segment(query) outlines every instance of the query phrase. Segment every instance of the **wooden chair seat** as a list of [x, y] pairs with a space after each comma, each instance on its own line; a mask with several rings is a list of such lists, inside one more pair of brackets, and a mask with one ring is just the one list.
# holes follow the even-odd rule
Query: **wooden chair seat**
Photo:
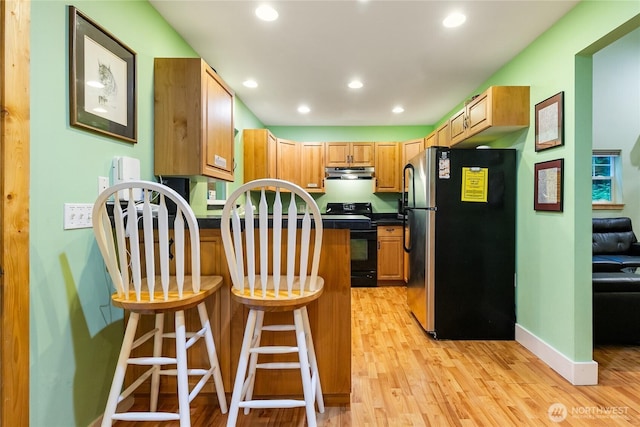
[[[175, 276], [171, 276], [169, 284], [168, 293], [166, 299], [161, 289], [154, 292], [154, 299], [150, 301], [150, 293], [147, 291], [140, 291], [140, 300], [132, 300], [127, 298], [123, 295], [118, 295], [117, 292], [112, 295], [112, 301], [113, 305], [127, 310], [138, 312], [142, 314], [151, 314], [163, 312], [170, 312], [178, 310], [185, 310], [196, 306], [201, 303], [208, 297], [216, 292], [222, 286], [223, 281], [221, 276], [201, 276], [200, 287], [200, 292], [192, 292], [191, 277], [185, 277], [184, 289], [181, 297], [179, 294], [178, 287]], [[143, 289], [148, 289], [147, 279], [143, 278], [141, 282]], [[160, 283], [160, 276], [155, 276], [156, 283]]]
[[[320, 277], [318, 278], [319, 288], [314, 290], [305, 290], [300, 293], [300, 277], [295, 277], [293, 283], [293, 289], [290, 296], [287, 289], [279, 289], [277, 297], [273, 285], [273, 277], [269, 276], [267, 284], [267, 290], [264, 294], [261, 288], [255, 288], [253, 297], [248, 285], [243, 289], [232, 288], [231, 294], [234, 299], [250, 308], [269, 312], [278, 311], [292, 311], [308, 304], [322, 296], [324, 280]], [[281, 280], [283, 283], [285, 279], [283, 276]]]

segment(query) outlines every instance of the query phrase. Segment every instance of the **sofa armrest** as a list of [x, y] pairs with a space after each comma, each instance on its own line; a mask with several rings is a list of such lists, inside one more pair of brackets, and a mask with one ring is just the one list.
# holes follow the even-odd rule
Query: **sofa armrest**
[[635, 242], [630, 245], [629, 251], [629, 255], [631, 255], [640, 256], [640, 242]]

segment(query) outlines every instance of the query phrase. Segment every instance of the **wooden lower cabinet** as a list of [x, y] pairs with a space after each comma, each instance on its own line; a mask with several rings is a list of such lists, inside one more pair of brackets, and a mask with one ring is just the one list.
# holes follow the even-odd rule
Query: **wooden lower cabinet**
[[[330, 406], [348, 404], [350, 400], [351, 382], [351, 324], [350, 249], [348, 229], [325, 229], [323, 235], [323, 247], [319, 271], [325, 282], [323, 295], [308, 306], [308, 311], [319, 368], [325, 404]], [[233, 387], [248, 310], [231, 298], [230, 290], [231, 284], [219, 229], [200, 229], [202, 275], [222, 275], [224, 284], [221, 290], [207, 300], [208, 309], [226, 393], [229, 397]], [[299, 370], [281, 371], [258, 371], [254, 391], [255, 396], [280, 396], [303, 395]], [[201, 339], [188, 353], [191, 363], [196, 362], [197, 366], [206, 367], [206, 347]], [[185, 314], [187, 330], [195, 330], [200, 324], [196, 309]], [[161, 393], [175, 393], [175, 378], [162, 376]], [[294, 342], [294, 337], [273, 337], [266, 331], [263, 335], [264, 342], [277, 340], [287, 346]], [[153, 321], [152, 316], [143, 316], [139, 330], [146, 331], [152, 329]], [[274, 320], [274, 315], [289, 317], [293, 321], [292, 315], [285, 313], [266, 313], [265, 325]], [[173, 331], [173, 314], [165, 317], [165, 331]], [[203, 393], [212, 393], [211, 402], [215, 402], [213, 384], [210, 380], [204, 389]], [[165, 340], [165, 349], [171, 354], [175, 354], [173, 340]], [[151, 343], [146, 343], [142, 350], [149, 351]], [[148, 392], [148, 388], [140, 388], [138, 393]]]
[[402, 226], [391, 225], [377, 227], [378, 254], [377, 275], [378, 281], [391, 280], [396, 280], [400, 281], [404, 280], [404, 255], [402, 235]]

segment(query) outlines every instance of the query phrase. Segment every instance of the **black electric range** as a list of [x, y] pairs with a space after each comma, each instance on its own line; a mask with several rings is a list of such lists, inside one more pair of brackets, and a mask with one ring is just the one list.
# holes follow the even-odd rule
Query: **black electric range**
[[[373, 287], [377, 286], [377, 230], [375, 222], [372, 220], [370, 229], [354, 229], [350, 230], [351, 275], [351, 287]], [[348, 202], [344, 203], [327, 203], [326, 210], [326, 214], [335, 215], [363, 215], [373, 219], [373, 213], [372, 204], [368, 202]]]

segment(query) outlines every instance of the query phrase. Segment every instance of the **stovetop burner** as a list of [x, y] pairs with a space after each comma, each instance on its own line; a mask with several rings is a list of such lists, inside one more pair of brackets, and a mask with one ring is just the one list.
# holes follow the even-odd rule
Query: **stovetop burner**
[[362, 215], [366, 216], [371, 217], [373, 213], [372, 208], [372, 204], [369, 202], [348, 202], [344, 203], [327, 203], [326, 210], [326, 214], [339, 215]]

